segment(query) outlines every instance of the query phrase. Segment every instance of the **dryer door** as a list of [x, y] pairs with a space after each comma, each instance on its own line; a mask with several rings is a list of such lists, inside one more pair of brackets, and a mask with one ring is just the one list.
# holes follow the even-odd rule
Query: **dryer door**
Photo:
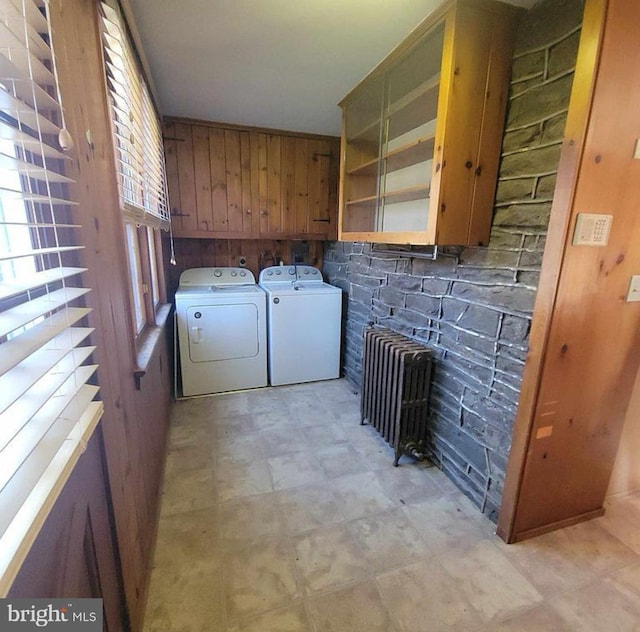
[[257, 355], [259, 350], [258, 323], [258, 308], [254, 303], [239, 304], [192, 306], [187, 309], [186, 315], [189, 344], [189, 357], [192, 362], [206, 362], [239, 358], [253, 357]]

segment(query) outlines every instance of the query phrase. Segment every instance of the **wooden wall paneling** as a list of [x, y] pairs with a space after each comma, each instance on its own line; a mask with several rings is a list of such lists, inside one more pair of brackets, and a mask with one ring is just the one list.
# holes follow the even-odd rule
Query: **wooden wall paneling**
[[230, 257], [229, 240], [214, 240], [215, 248], [215, 257], [210, 265], [207, 259], [202, 261], [202, 266], [208, 267], [209, 265], [218, 266], [229, 266]]
[[242, 186], [242, 173], [240, 132], [233, 130], [224, 130], [225, 146], [226, 174], [228, 228], [230, 232], [242, 233], [244, 229]]
[[242, 253], [241, 250], [241, 245], [242, 245], [240, 240], [227, 240], [228, 253], [228, 257], [227, 261], [225, 265], [230, 266], [237, 267], [239, 258]]
[[252, 159], [250, 137], [250, 132], [240, 132], [241, 179], [242, 185], [242, 200], [241, 204], [242, 224], [242, 232], [246, 235], [256, 235], [258, 231], [254, 231], [252, 211], [252, 190], [253, 185], [251, 163], [252, 165]]
[[229, 225], [227, 187], [226, 162], [225, 157], [226, 151], [224, 130], [209, 127], [208, 132], [209, 140], [210, 162], [209, 166], [212, 191], [212, 209], [213, 217], [212, 230], [221, 232], [225, 232], [229, 231]]
[[267, 187], [268, 193], [267, 202], [268, 224], [267, 233], [273, 234], [282, 232], [282, 199], [281, 176], [281, 137], [273, 134], [267, 134]]
[[263, 133], [256, 133], [256, 140], [257, 161], [258, 169], [258, 210], [260, 218], [259, 227], [259, 234], [266, 234], [269, 232], [268, 177], [267, 144], [267, 135]]
[[246, 259], [245, 267], [252, 271], [257, 281], [259, 274], [259, 256], [260, 242], [257, 240], [241, 240], [240, 244], [240, 252]]
[[140, 391], [136, 392], [135, 414], [138, 424], [138, 440], [141, 446], [140, 472], [144, 480], [145, 500], [148, 529], [153, 530], [141, 541], [145, 559], [152, 561], [159, 508], [160, 491], [164, 470], [168, 424], [154, 422], [154, 420], [166, 419], [171, 405], [171, 375], [168, 345], [160, 344], [157, 352], [148, 364], [146, 374], [142, 379]]
[[193, 173], [195, 192], [195, 206], [194, 211], [197, 218], [196, 222], [197, 230], [207, 231], [213, 230], [214, 220], [214, 210], [212, 202], [212, 172], [210, 164], [209, 131], [207, 127], [193, 126], [191, 132], [193, 151]]
[[[203, 239], [188, 241], [196, 241], [198, 245], [199, 263], [199, 267], [208, 267], [218, 265], [217, 261], [218, 257], [216, 248], [217, 240]], [[194, 244], [194, 251], [196, 247]], [[214, 263], [209, 264], [210, 261]]]
[[182, 227], [182, 219], [179, 214], [181, 209], [178, 167], [177, 144], [181, 141], [176, 140], [176, 135], [175, 124], [171, 122], [163, 122], [163, 141], [165, 152], [165, 159], [170, 212], [173, 230], [180, 230]]
[[328, 181], [326, 185], [326, 205], [323, 204], [324, 198], [325, 188], [322, 183], [323, 169], [324, 165], [328, 164], [328, 160], [321, 156], [323, 152], [322, 142], [317, 140], [313, 140], [309, 142], [308, 164], [308, 197], [309, 219], [310, 232], [321, 233], [324, 231], [324, 222], [319, 221], [326, 218], [328, 203]]
[[192, 133], [192, 127], [184, 124], [175, 124], [175, 130], [176, 140], [179, 189], [180, 191], [179, 230], [184, 231], [198, 231], [197, 203], [194, 160], [194, 151]]
[[311, 230], [309, 216], [308, 166], [309, 140], [305, 138], [296, 139], [295, 150], [295, 223], [294, 232], [301, 233], [306, 233]]
[[296, 138], [284, 136], [281, 140], [281, 190], [282, 212], [282, 225], [281, 229], [283, 233], [296, 233], [296, 227], [295, 188], [295, 178]]

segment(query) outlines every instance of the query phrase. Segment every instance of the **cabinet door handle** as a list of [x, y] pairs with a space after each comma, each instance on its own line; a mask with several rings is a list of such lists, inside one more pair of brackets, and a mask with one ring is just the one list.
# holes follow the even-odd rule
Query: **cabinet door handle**
[[330, 223], [331, 221], [331, 219], [329, 218], [321, 218], [317, 219], [313, 219], [314, 222], [321, 222]]

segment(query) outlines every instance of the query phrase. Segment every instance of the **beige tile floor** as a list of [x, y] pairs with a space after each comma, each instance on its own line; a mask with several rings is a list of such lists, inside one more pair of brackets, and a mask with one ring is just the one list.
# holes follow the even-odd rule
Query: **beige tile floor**
[[173, 410], [158, 537], [146, 614], [145, 632], [435, 632], [439, 631], [614, 632], [640, 631], [640, 494], [608, 500], [606, 516], [509, 547], [494, 535], [494, 528], [439, 470], [403, 459], [400, 468], [393, 468], [391, 450], [369, 426], [360, 427], [358, 398], [346, 380], [266, 389], [179, 401]]

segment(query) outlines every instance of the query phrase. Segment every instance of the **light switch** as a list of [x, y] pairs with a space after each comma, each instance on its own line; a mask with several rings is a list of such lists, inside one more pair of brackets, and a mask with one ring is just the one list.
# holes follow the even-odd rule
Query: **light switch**
[[636, 302], [640, 301], [640, 275], [632, 275], [627, 298], [627, 302]]
[[640, 159], [640, 138], [636, 140], [634, 155], [634, 159]]
[[573, 245], [607, 246], [613, 216], [605, 214], [579, 213], [577, 217], [574, 233], [573, 241]]

